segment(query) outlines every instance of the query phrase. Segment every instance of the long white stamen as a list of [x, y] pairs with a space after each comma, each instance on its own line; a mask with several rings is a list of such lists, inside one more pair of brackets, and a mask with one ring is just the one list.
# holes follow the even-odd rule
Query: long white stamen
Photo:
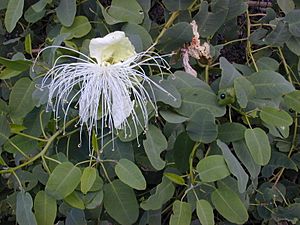
[[[149, 51], [138, 53], [122, 61], [112, 64], [100, 64], [84, 54], [80, 52], [66, 47], [58, 46], [50, 46], [42, 49], [59, 48], [75, 52], [84, 58], [79, 58], [74, 56], [62, 55], [55, 60], [54, 65], [46, 74], [43, 79], [40, 88], [49, 88], [49, 100], [47, 106], [51, 107], [54, 111], [55, 119], [59, 120], [59, 111], [60, 107], [64, 113], [64, 124], [66, 121], [68, 112], [72, 104], [75, 103], [75, 108], [79, 106], [79, 117], [80, 133], [86, 125], [90, 141], [93, 129], [97, 132], [97, 121], [99, 107], [102, 109], [101, 130], [102, 135], [107, 124], [114, 137], [114, 129], [124, 130], [125, 136], [130, 135], [134, 133], [138, 134], [139, 127], [144, 130], [147, 126], [148, 120], [148, 113], [147, 104], [149, 103], [154, 109], [157, 115], [157, 109], [153, 87], [154, 86], [165, 93], [171, 96], [167, 91], [148, 77], [143, 67], [145, 66], [158, 68], [160, 74], [163, 74], [163, 70], [169, 71], [170, 68], [168, 62], [161, 56], [154, 52]], [[65, 58], [78, 61], [76, 62], [59, 64], [59, 61]], [[137, 106], [142, 113], [143, 117], [141, 121], [137, 113]], [[145, 89], [144, 84], [150, 87], [150, 93]], [[133, 128], [129, 124], [129, 117], [133, 123]], [[101, 147], [103, 144], [103, 136], [101, 139]], [[51, 101], [55, 98], [54, 102]]]

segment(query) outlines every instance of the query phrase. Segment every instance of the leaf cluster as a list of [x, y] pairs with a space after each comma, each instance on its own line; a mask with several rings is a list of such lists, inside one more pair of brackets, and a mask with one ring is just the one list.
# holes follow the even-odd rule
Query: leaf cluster
[[[69, 225], [102, 224], [176, 225], [203, 224], [300, 224], [299, 170], [300, 166], [299, 139], [300, 89], [300, 0], [258, 1], [228, 0], [110, 0], [0, 0], [0, 220], [0, 224], [41, 225], [64, 224]], [[146, 50], [150, 47], [159, 54], [173, 53], [169, 59], [172, 73], [163, 74], [153, 68], [144, 68], [151, 78], [174, 96], [176, 101], [157, 88], [153, 88], [159, 114], [150, 113], [148, 130], [139, 129], [137, 135], [128, 136], [121, 132], [112, 139], [108, 129], [99, 136], [93, 135], [90, 155], [88, 134], [83, 130], [80, 142], [80, 129], [76, 126], [78, 110], [73, 103], [65, 120], [55, 120], [47, 105], [48, 91], [38, 90], [41, 78], [59, 56], [75, 54], [64, 49], [44, 51], [36, 63], [35, 60], [41, 49], [47, 46], [65, 45], [88, 55], [89, 40], [117, 30], [124, 31], [138, 52]], [[193, 19], [197, 22], [201, 43], [207, 42], [210, 46], [211, 59], [190, 59], [190, 64], [197, 72], [197, 78], [186, 72], [182, 61], [181, 49], [192, 41], [193, 31], [190, 23]]]

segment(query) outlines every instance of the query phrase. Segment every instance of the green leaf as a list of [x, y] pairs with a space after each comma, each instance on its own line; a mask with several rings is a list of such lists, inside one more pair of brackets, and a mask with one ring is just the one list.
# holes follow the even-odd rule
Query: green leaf
[[201, 80], [195, 77], [190, 75], [190, 74], [183, 71], [176, 71], [173, 75], [168, 77], [168, 82], [174, 85], [178, 90], [184, 88], [191, 88], [193, 87], [201, 89], [205, 89], [209, 91], [211, 90], [210, 86], [208, 84]]
[[266, 165], [269, 161], [271, 157], [271, 147], [269, 142], [268, 137], [264, 131], [260, 128], [256, 128], [252, 129], [247, 129], [245, 132], [245, 137], [246, 143], [253, 158], [255, 162], [259, 165]]
[[[229, 0], [217, 0], [209, 7], [208, 1], [202, 1], [200, 5], [199, 11], [195, 16], [194, 18], [198, 25], [198, 29], [201, 36], [202, 37], [206, 38], [214, 35], [216, 32], [224, 23], [229, 10]], [[211, 8], [211, 12], [209, 12], [209, 8]]]
[[232, 87], [235, 79], [241, 76], [240, 72], [230, 63], [228, 62], [226, 58], [222, 57], [220, 59], [220, 66], [222, 70], [222, 74], [219, 85], [219, 89], [223, 89]]
[[171, 123], [176, 123], [174, 124], [181, 123], [182, 123], [188, 120], [188, 118], [175, 113], [170, 111], [164, 111], [163, 110], [159, 111], [160, 114], [163, 118], [164, 119], [168, 122]]
[[46, 6], [48, 2], [48, 0], [40, 0], [31, 6], [34, 11], [37, 12], [41, 12]]
[[174, 151], [174, 159], [176, 167], [177, 168], [183, 173], [185, 173], [189, 168], [189, 158], [195, 143], [191, 140], [186, 132], [182, 132], [184, 133], [179, 134], [176, 139], [174, 145], [173, 149]]
[[173, 26], [167, 29], [166, 31], [159, 41], [157, 48], [161, 50], [163, 52], [170, 52], [179, 48], [185, 43], [191, 41], [193, 36], [192, 29], [191, 25], [189, 23], [185, 22], [178, 22]]
[[0, 128], [1, 126], [0, 133], [0, 146], [5, 143], [8, 138], [9, 138], [10, 134], [10, 127], [8, 122], [5, 116], [4, 115], [0, 115]]
[[291, 51], [298, 56], [300, 56], [300, 38], [298, 37], [296, 37], [292, 36], [286, 43], [286, 44], [290, 51]]
[[151, 46], [153, 42], [152, 38], [148, 32], [145, 28], [139, 25], [131, 23], [126, 23], [122, 28], [122, 29], [126, 34], [126, 36], [130, 39], [133, 44], [135, 39], [136, 38], [138, 37], [142, 42], [142, 49], [139, 51], [146, 50]]
[[278, 127], [284, 127], [292, 125], [293, 121], [292, 117], [285, 111], [270, 107], [266, 107], [264, 108], [263, 108], [259, 115], [260, 115], [260, 117], [265, 123]]
[[5, 9], [7, 8], [8, 2], [10, 0], [3, 0], [1, 1], [0, 2], [0, 10]]
[[37, 225], [37, 222], [32, 211], [33, 202], [32, 199], [31, 195], [29, 193], [22, 191], [20, 193], [19, 191], [17, 195], [16, 210], [16, 219], [19, 225]]
[[285, 154], [280, 152], [274, 151], [268, 164], [262, 168], [262, 176], [267, 177], [269, 177], [273, 175], [275, 170], [278, 168], [283, 168], [293, 170], [297, 172], [298, 172], [298, 169], [296, 163], [292, 160]]
[[164, 173], [165, 178], [166, 177], [171, 181], [175, 183], [180, 185], [184, 185], [185, 183], [184, 179], [180, 176], [176, 174], [172, 173]]
[[203, 199], [199, 200], [197, 200], [196, 205], [196, 209], [197, 215], [202, 225], [213, 225], [215, 224], [214, 219], [213, 209], [209, 202]]
[[259, 98], [275, 98], [280, 97], [284, 94], [286, 94], [295, 90], [295, 89], [292, 84], [285, 79], [282, 75], [276, 72], [272, 71], [260, 71], [255, 73], [248, 77], [249, 81], [253, 84], [256, 90], [256, 96]]
[[300, 90], [298, 90], [291, 92], [284, 96], [284, 101], [287, 106], [299, 113], [300, 113]]
[[295, 36], [298, 37], [300, 37], [300, 27], [299, 29], [300, 21], [300, 9], [296, 9], [298, 10], [293, 10], [288, 13], [285, 18], [285, 19], [288, 23], [288, 28], [290, 33]]
[[71, 194], [64, 198], [65, 199], [63, 200], [71, 206], [75, 208], [81, 209], [85, 209], [84, 203], [82, 199], [81, 199], [76, 191], [72, 192]]
[[277, 3], [282, 11], [286, 14], [295, 9], [295, 4], [293, 0], [277, 0]]
[[102, 6], [103, 5], [99, 4], [101, 9], [102, 14], [106, 23], [110, 25], [114, 25], [115, 24], [123, 22], [121, 21], [117, 19], [116, 19], [108, 14], [107, 9]]
[[6, 11], [4, 23], [7, 30], [10, 34], [13, 31], [16, 26], [17, 23], [21, 17], [23, 13], [24, 1], [25, 0], [9, 0]]
[[252, 180], [256, 179], [258, 176], [260, 172], [260, 166], [257, 164], [255, 162], [251, 155], [249, 150], [245, 142], [245, 140], [242, 140], [231, 143], [233, 144], [233, 146], [234, 150], [237, 156], [242, 163], [247, 169], [251, 176]]
[[191, 4], [192, 6], [193, 0], [176, 0], [178, 1], [170, 0], [163, 0], [163, 2], [165, 6], [168, 10], [172, 12], [175, 11], [180, 10], [184, 10], [188, 9], [188, 8]]
[[76, 13], [76, 0], [60, 0], [60, 2], [57, 8], [56, 9], [56, 14], [58, 18], [62, 25], [68, 27], [72, 25], [73, 24]]
[[224, 218], [233, 223], [238, 224], [244, 224], [248, 219], [248, 215], [247, 210], [242, 202], [236, 193], [228, 187], [224, 185], [221, 186], [223, 187], [216, 189], [216, 190], [212, 192], [211, 197], [212, 202], [216, 209]]
[[178, 91], [181, 93], [182, 100], [182, 104], [180, 108], [176, 110], [184, 116], [190, 117], [195, 111], [201, 108], [207, 109], [212, 112], [215, 117], [219, 117], [224, 115], [226, 111], [226, 109], [224, 106], [220, 106], [217, 102], [217, 97], [213, 91], [202, 88], [201, 89], [197, 88], [183, 88]]
[[131, 161], [126, 159], [122, 159], [116, 164], [115, 168], [115, 172], [119, 179], [124, 183], [133, 188], [137, 190], [145, 190], [146, 188], [146, 181], [142, 173], [136, 164], [135, 164]]
[[91, 25], [87, 17], [83, 16], [76, 16], [73, 23], [70, 27], [62, 27], [60, 31], [60, 34], [69, 34], [68, 39], [68, 40], [74, 38], [80, 38], [88, 34], [91, 30]]
[[33, 92], [35, 89], [35, 84], [28, 78], [20, 78], [15, 84], [12, 89], [12, 91], [10, 95], [9, 100], [10, 116], [15, 119], [24, 117], [33, 109], [35, 105], [33, 100], [32, 97]]
[[238, 182], [238, 188], [240, 193], [244, 193], [246, 190], [247, 185], [249, 178], [247, 174], [239, 162], [236, 158], [232, 153], [228, 146], [224, 143], [219, 140], [217, 140], [217, 144], [222, 151], [223, 155], [230, 172], [237, 178]]
[[21, 74], [22, 72], [23, 71], [18, 71], [13, 69], [7, 68], [3, 68], [5, 69], [0, 70], [0, 79], [3, 80], [12, 78]]
[[242, 76], [240, 76], [234, 80], [234, 88], [236, 96], [237, 101], [241, 108], [246, 108], [249, 100], [251, 98], [256, 94], [256, 92], [255, 88], [250, 81], [246, 78]]
[[64, 198], [73, 192], [79, 183], [80, 183], [81, 171], [78, 167], [75, 167], [72, 163], [68, 162], [64, 162], [55, 167], [55, 168], [51, 174], [45, 188], [46, 192], [55, 198], [55, 199], [59, 200]]
[[290, 224], [299, 224], [299, 220], [300, 204], [299, 202], [295, 202], [297, 203], [292, 203], [285, 207], [279, 206], [274, 209], [272, 215], [272, 217], [276, 218], [276, 221], [285, 221], [288, 223], [289, 220]]
[[137, 24], [143, 23], [142, 22], [144, 18], [144, 13], [142, 7], [138, 4], [136, 0], [129, 0], [125, 1], [121, 0], [113, 0], [111, 5], [107, 11], [110, 16], [119, 21], [123, 22], [127, 22]]
[[25, 44], [24, 42], [25, 46], [25, 50], [28, 54], [32, 54], [32, 44], [31, 37], [30, 33], [26, 35], [25, 40]]
[[119, 180], [115, 180], [110, 183], [104, 185], [104, 206], [110, 216], [118, 222], [118, 223], [126, 225], [130, 225], [136, 222], [138, 218], [139, 213], [139, 209], [137, 201], [134, 192], [131, 188], [124, 184]]
[[96, 179], [98, 173], [96, 169], [92, 167], [86, 167], [83, 171], [80, 181], [81, 181], [81, 191], [83, 194], [87, 194], [87, 193], [92, 187]]
[[0, 57], [0, 64], [1, 64], [10, 69], [12, 69], [18, 71], [25, 71], [29, 69], [32, 64], [32, 62], [28, 60], [12, 60], [2, 57]]
[[175, 188], [173, 184], [168, 178], [164, 177], [162, 178], [162, 182], [157, 186], [154, 194], [153, 194], [146, 200], [141, 203], [141, 208], [148, 211], [149, 210], [156, 210], [160, 209], [163, 205], [164, 204], [171, 199], [175, 191]]
[[44, 16], [46, 12], [46, 10], [45, 9], [39, 12], [34, 11], [33, 7], [32, 6], [30, 7], [26, 10], [24, 14], [24, 18], [27, 22], [31, 23], [35, 23], [44, 17]]
[[[171, 106], [175, 108], [179, 108], [182, 102], [181, 101], [181, 96], [176, 87], [174, 87], [171, 83], [166, 80], [164, 80], [159, 76], [151, 76], [151, 78], [150, 79], [159, 86], [162, 87], [160, 88], [159, 88], [155, 85], [153, 85], [153, 83], [151, 88], [148, 84], [145, 85], [145, 89], [150, 93], [153, 91], [155, 98], [153, 98], [153, 101], [162, 102]], [[161, 89], [162, 88], [166, 91], [161, 90]]]
[[207, 182], [212, 182], [223, 179], [224, 178], [230, 175], [230, 171], [229, 171], [224, 159], [224, 157], [220, 155], [212, 155], [200, 160], [196, 167], [202, 181]]
[[192, 114], [192, 116], [189, 121], [188, 121], [186, 130], [191, 139], [194, 141], [205, 143], [210, 143], [214, 141], [217, 137], [218, 133], [217, 126], [215, 123], [215, 118], [214, 116], [209, 110], [205, 109], [198, 109], [197, 111]]
[[277, 71], [279, 68], [279, 64], [275, 59], [268, 57], [262, 57], [258, 59], [256, 63], [258, 68], [258, 70], [268, 70]]
[[68, 213], [66, 217], [65, 224], [66, 225], [86, 225], [87, 223], [85, 216], [85, 215], [84, 211], [79, 209], [73, 208], [71, 208], [71, 209]]
[[273, 31], [267, 35], [265, 39], [265, 43], [275, 46], [281, 46], [291, 37], [291, 33], [289, 32], [289, 28], [287, 23], [285, 22], [279, 21], [277, 25]]
[[37, 149], [37, 141], [21, 136], [17, 135], [10, 138], [10, 141], [8, 141], [4, 144], [3, 149], [8, 152], [15, 154], [19, 151], [18, 150], [17, 148], [21, 149], [24, 153], [29, 153], [36, 149]]
[[152, 125], [150, 125], [147, 132], [146, 133], [146, 140], [143, 141], [143, 145], [146, 153], [150, 161], [152, 166], [157, 170], [159, 170], [163, 169], [165, 165], [165, 161], [162, 160], [160, 156], [161, 152], [165, 150], [166, 149], [168, 144], [166, 139], [164, 135], [162, 133], [160, 129]]
[[56, 217], [57, 209], [57, 204], [55, 199], [50, 196], [44, 191], [39, 191], [35, 197], [34, 201], [34, 205], [35, 217], [38, 225], [53, 225]]
[[244, 139], [244, 132], [246, 129], [247, 128], [243, 125], [242, 124], [233, 122], [234, 123], [225, 123], [218, 126], [218, 138], [223, 141], [228, 143], [230, 142], [237, 141], [243, 139]]
[[85, 200], [85, 205], [86, 209], [94, 209], [100, 206], [102, 203], [104, 197], [103, 190], [100, 191], [92, 193], [87, 194], [93, 196], [91, 200], [90, 198], [90, 201], [86, 202]]
[[226, 21], [228, 21], [235, 18], [240, 15], [246, 12], [248, 5], [245, 1], [241, 0], [229, 0], [229, 7], [228, 13], [226, 19]]
[[186, 202], [182, 202], [178, 200], [176, 200], [173, 204], [173, 213], [170, 218], [170, 225], [190, 225], [192, 216], [192, 211], [191, 206], [190, 204]]

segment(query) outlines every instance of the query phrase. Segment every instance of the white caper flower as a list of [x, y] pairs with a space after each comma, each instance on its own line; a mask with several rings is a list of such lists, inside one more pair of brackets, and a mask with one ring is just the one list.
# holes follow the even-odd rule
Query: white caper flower
[[[48, 106], [52, 107], [56, 118], [60, 117], [58, 115], [61, 107], [65, 115], [64, 122], [72, 103], [76, 102], [75, 108], [79, 106], [79, 119], [78, 123], [81, 127], [81, 133], [84, 125], [87, 126], [89, 136], [91, 138], [93, 127], [97, 133], [97, 122], [99, 115], [102, 119], [101, 128], [103, 134], [104, 127], [110, 128], [113, 136], [114, 129], [129, 132], [137, 131], [137, 126], [147, 126], [148, 118], [147, 103], [150, 103], [157, 113], [157, 108], [152, 87], [154, 85], [165, 92], [166, 94], [170, 94], [149, 78], [143, 68], [145, 66], [156, 66], [162, 75], [162, 69], [169, 70], [169, 65], [163, 57], [153, 52], [148, 51], [136, 53], [134, 47], [123, 31], [117, 31], [100, 38], [95, 38], [90, 41], [89, 48], [90, 56], [87, 56], [77, 51], [65, 47], [51, 46], [50, 47], [66, 49], [76, 52], [82, 58], [67, 55], [63, 55], [57, 58], [53, 66], [46, 74], [42, 81], [41, 88], [49, 88], [49, 93]], [[76, 62], [58, 64], [59, 60], [63, 58], [75, 59]], [[143, 121], [140, 121], [137, 115], [136, 108], [139, 108], [143, 114]], [[135, 128], [129, 128], [128, 120], [131, 116]], [[148, 84], [152, 93], [148, 93], [143, 84]]]

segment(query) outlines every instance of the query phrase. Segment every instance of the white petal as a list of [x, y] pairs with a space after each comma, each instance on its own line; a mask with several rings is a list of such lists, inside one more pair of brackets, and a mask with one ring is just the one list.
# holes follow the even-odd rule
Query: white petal
[[91, 39], [89, 46], [90, 56], [96, 59], [99, 64], [112, 64], [117, 63], [123, 60], [125, 60], [132, 56], [136, 54], [134, 47], [129, 40], [125, 35], [125, 33], [121, 31], [115, 31], [101, 38], [97, 38]]
[[115, 91], [112, 97], [112, 114], [114, 125], [115, 128], [119, 129], [121, 125], [127, 118], [131, 113], [133, 108], [133, 102], [132, 102], [128, 93], [125, 94], [127, 95], [124, 95], [117, 91]]

